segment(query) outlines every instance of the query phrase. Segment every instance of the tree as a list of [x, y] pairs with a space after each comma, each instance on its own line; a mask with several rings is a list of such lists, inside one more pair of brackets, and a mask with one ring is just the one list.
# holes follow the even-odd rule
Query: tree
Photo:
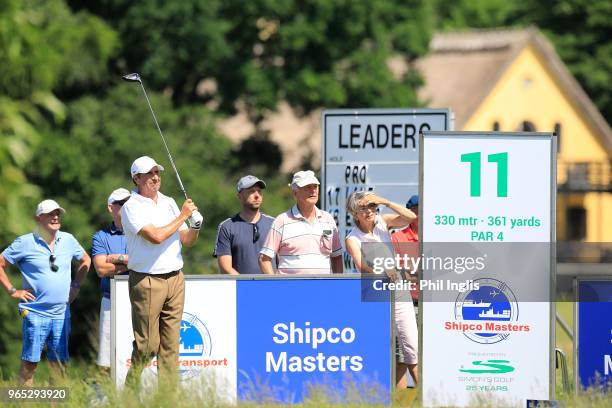
[[[3, 250], [18, 235], [31, 231], [34, 226], [33, 215], [36, 203], [47, 193], [44, 185], [37, 185], [27, 178], [27, 172], [32, 166], [32, 157], [38, 153], [49, 128], [63, 125], [65, 117], [65, 104], [56, 97], [57, 91], [72, 89], [78, 84], [99, 83], [103, 78], [108, 58], [114, 47], [114, 32], [98, 18], [84, 13], [75, 16], [63, 1], [6, 0], [0, 3], [0, 119], [0, 226], [0, 242]], [[20, 334], [20, 321], [17, 317], [14, 300], [3, 295], [0, 299], [0, 366], [4, 371], [1, 375], [15, 375], [19, 360]], [[74, 64], [77, 57], [84, 65]], [[16, 285], [20, 278], [13, 276], [13, 281]]]

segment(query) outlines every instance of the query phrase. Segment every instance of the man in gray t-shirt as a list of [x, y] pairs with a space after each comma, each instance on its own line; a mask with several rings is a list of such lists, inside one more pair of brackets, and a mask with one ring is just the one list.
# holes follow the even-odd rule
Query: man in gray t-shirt
[[258, 261], [259, 252], [263, 245], [273, 222], [274, 218], [262, 213], [260, 209], [263, 201], [263, 194], [262, 190], [266, 188], [266, 184], [255, 176], [247, 175], [239, 180], [237, 184], [237, 195], [242, 207], [241, 211], [232, 217], [225, 220], [219, 226], [214, 253], [218, 260], [219, 270], [223, 273], [235, 275], [240, 274], [257, 274], [261, 273]]

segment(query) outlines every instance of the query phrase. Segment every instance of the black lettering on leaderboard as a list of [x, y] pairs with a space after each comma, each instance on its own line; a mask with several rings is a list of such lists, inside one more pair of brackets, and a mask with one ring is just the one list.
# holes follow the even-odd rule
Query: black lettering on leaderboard
[[343, 139], [342, 124], [339, 124], [339, 128], [338, 132], [339, 136], [339, 140], [338, 138], [339, 143], [338, 147], [342, 149], [343, 148], [348, 148], [348, 145], [347, 145], [343, 143]]
[[364, 149], [369, 143], [373, 149], [374, 148], [375, 148], [374, 138], [372, 130], [370, 126], [369, 125], [366, 129], [363, 145]]
[[[395, 149], [401, 149], [410, 147], [416, 149], [416, 136], [418, 135], [416, 127], [412, 124], [392, 124], [388, 126], [384, 124], [377, 124], [374, 137], [374, 132], [373, 125], [369, 124], [364, 128], [359, 124], [351, 124], [348, 135], [343, 135], [343, 124], [338, 124], [338, 148], [345, 149], [385, 148], [389, 145]], [[424, 123], [419, 128], [419, 133], [430, 128], [428, 124]], [[402, 126], [403, 128], [403, 141], [402, 138]]]
[[[386, 147], [389, 137], [389, 132], [386, 126], [381, 124], [380, 123], [377, 127], [377, 146], [378, 148], [382, 148]], [[381, 142], [381, 129], [385, 131], [385, 137], [384, 142], [385, 143]]]
[[415, 141], [416, 130], [415, 126], [411, 124], [407, 124], [404, 128], [404, 143], [406, 147], [408, 143], [409, 138], [412, 142], [412, 148], [415, 149], [416, 147], [416, 139]]

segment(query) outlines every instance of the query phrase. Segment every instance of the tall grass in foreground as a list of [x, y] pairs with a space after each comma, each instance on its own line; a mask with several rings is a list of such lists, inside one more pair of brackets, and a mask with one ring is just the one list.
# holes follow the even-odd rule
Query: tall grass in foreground
[[[193, 383], [187, 387], [148, 387], [136, 392], [129, 389], [118, 391], [108, 376], [100, 375], [93, 367], [79, 366], [69, 370], [65, 379], [54, 379], [53, 387], [67, 387], [69, 391], [69, 398], [67, 402], [50, 403], [14, 402], [10, 403], [2, 402], [2, 406], [13, 407], [52, 406], [61, 408], [82, 407], [167, 407], [171, 408], [204, 407], [279, 407], [284, 405], [270, 401], [246, 402], [242, 401], [235, 404], [221, 398], [214, 385], [209, 382]], [[369, 404], [360, 399], [362, 395], [368, 395], [368, 390], [361, 389], [345, 395], [347, 402], [338, 403], [338, 395], [323, 389], [316, 389], [309, 393], [309, 398], [294, 407], [380, 407], [385, 406], [380, 404]], [[612, 406], [612, 392], [605, 393], [602, 389], [590, 389], [567, 395], [562, 394], [557, 397], [563, 407], [608, 408]], [[391, 406], [421, 406], [415, 390], [406, 390], [406, 392], [394, 393]], [[50, 385], [45, 377], [37, 376], [36, 386], [41, 387]], [[16, 381], [0, 380], [0, 387], [16, 387]], [[490, 407], [495, 405], [489, 401], [481, 401], [474, 406]]]

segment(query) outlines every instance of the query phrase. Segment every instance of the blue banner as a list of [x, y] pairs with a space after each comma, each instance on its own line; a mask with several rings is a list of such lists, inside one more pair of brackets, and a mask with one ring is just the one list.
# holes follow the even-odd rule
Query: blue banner
[[[236, 295], [237, 307], [237, 343], [238, 399], [265, 402], [296, 403], [304, 400], [314, 388], [340, 403], [356, 399], [364, 402], [389, 403], [391, 383], [392, 337], [390, 302], [363, 302], [361, 298], [362, 287], [360, 279], [325, 279], [237, 281]], [[357, 391], [362, 393], [358, 396], [353, 394]]]
[[578, 374], [580, 383], [583, 387], [602, 386], [610, 385], [612, 381], [612, 280], [578, 280]]

